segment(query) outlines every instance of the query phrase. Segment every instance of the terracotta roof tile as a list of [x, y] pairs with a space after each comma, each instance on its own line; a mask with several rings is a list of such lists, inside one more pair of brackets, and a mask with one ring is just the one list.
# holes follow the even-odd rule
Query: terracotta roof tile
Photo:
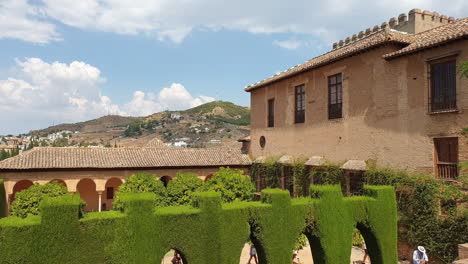
[[350, 43], [314, 58], [302, 64], [296, 66], [259, 82], [246, 87], [245, 90], [249, 92], [255, 89], [295, 75], [336, 61], [356, 54], [377, 46], [388, 43], [400, 43], [405, 46], [398, 51], [383, 55], [385, 59], [394, 58], [452, 41], [468, 37], [468, 18], [463, 18], [442, 26], [438, 27], [416, 34], [409, 34], [402, 32], [392, 30], [384, 29], [363, 38], [352, 41]]
[[412, 53], [446, 43], [452, 41], [468, 37], [468, 18], [465, 18], [456, 20], [452, 23], [448, 24], [425, 31], [414, 35], [413, 40], [411, 44], [397, 51], [382, 56], [387, 59], [395, 58], [401, 56]]
[[11, 170], [44, 169], [68, 169], [91, 168], [145, 168], [168, 167], [189, 167], [250, 165], [251, 161], [248, 155], [242, 154], [240, 149], [212, 148], [207, 149], [147, 148], [72, 148], [35, 148], [20, 155], [4, 160], [0, 162], [0, 171]]
[[255, 89], [280, 80], [323, 65], [348, 57], [363, 51], [386, 43], [396, 43], [409, 44], [412, 40], [412, 36], [408, 34], [401, 32], [385, 29], [384, 29], [365, 37], [357, 40], [346, 45], [314, 58], [302, 64], [296, 66], [257, 83], [246, 87], [244, 91], [251, 91]]

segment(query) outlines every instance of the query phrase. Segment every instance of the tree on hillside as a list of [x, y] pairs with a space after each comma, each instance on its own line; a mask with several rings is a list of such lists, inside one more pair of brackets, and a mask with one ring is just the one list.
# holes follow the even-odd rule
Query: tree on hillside
[[10, 215], [24, 218], [30, 215], [40, 215], [40, 204], [42, 200], [46, 197], [58, 197], [64, 195], [68, 193], [67, 188], [61, 184], [57, 182], [53, 182], [42, 185], [36, 184], [24, 190], [15, 194], [15, 199], [12, 204], [10, 208]]
[[124, 210], [124, 205], [122, 201], [122, 195], [133, 193], [139, 193], [150, 192], [156, 194], [155, 206], [167, 206], [167, 193], [166, 189], [161, 181], [157, 179], [156, 175], [145, 173], [138, 173], [132, 175], [126, 179], [126, 182], [120, 185], [116, 193], [116, 197], [114, 203], [114, 209], [119, 210]]
[[250, 178], [244, 175], [243, 170], [226, 168], [220, 168], [220, 170], [214, 174], [212, 178], [208, 180], [205, 186], [204, 190], [212, 190], [221, 193], [222, 198], [223, 202], [244, 201], [248, 201], [252, 200], [255, 191], [255, 187]]

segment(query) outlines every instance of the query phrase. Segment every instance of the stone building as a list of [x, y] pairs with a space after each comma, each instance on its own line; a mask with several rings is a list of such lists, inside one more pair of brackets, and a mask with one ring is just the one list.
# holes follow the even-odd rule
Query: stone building
[[373, 164], [433, 173], [443, 178], [456, 178], [458, 173], [457, 162], [468, 160], [468, 138], [461, 135], [462, 127], [468, 127], [468, 80], [456, 72], [460, 62], [468, 61], [468, 18], [456, 19], [430, 12], [414, 9], [409, 12], [382, 24], [362, 31], [334, 44], [331, 51], [245, 88], [251, 95], [251, 140], [250, 153], [253, 157], [290, 155], [307, 157], [320, 156], [331, 161], [362, 160]]
[[80, 192], [81, 197], [87, 204], [85, 210], [92, 211], [111, 210], [115, 191], [119, 185], [123, 183], [128, 176], [140, 172], [145, 172], [157, 175], [166, 185], [179, 172], [187, 172], [196, 173], [202, 179], [208, 178], [221, 167], [239, 168], [247, 171], [251, 163], [249, 157], [237, 149], [214, 148], [210, 149], [139, 148], [45, 148], [38, 147], [14, 157], [0, 162], [0, 179], [4, 179], [8, 206], [14, 199], [15, 193], [28, 188], [36, 183], [43, 184], [53, 181], [58, 181], [66, 186], [70, 193]]

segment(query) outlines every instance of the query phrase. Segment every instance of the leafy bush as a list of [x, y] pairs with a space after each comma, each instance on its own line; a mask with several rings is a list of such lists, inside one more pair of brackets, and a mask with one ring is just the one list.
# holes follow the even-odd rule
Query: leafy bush
[[176, 178], [170, 181], [167, 187], [168, 204], [172, 206], [183, 205], [190, 205], [192, 202], [192, 196], [195, 192], [200, 191], [204, 184], [203, 180], [199, 179], [196, 174], [192, 173], [178, 173]]
[[[413, 245], [424, 245], [431, 254], [440, 258], [447, 262], [452, 262], [457, 256], [457, 244], [464, 243], [468, 240], [466, 225], [468, 218], [466, 212], [457, 212], [456, 208], [458, 203], [466, 202], [467, 196], [462, 193], [460, 187], [446, 185], [431, 176], [420, 174], [414, 174], [404, 171], [385, 168], [386, 169], [372, 169], [366, 173], [366, 180], [368, 184], [381, 185], [391, 185], [395, 187], [396, 191], [398, 206], [398, 211], [400, 216], [399, 225], [406, 227], [400, 229], [399, 238], [407, 241]], [[443, 218], [439, 218], [439, 203], [443, 213], [448, 214]]]
[[252, 198], [255, 190], [255, 186], [251, 181], [249, 177], [245, 176], [243, 171], [238, 169], [220, 168], [220, 170], [214, 174], [212, 178], [208, 180], [204, 187], [204, 190], [210, 190], [215, 191], [221, 193], [221, 195], [223, 202], [246, 201], [250, 201]]
[[27, 189], [22, 191], [15, 194], [15, 199], [11, 205], [10, 210], [10, 215], [24, 218], [31, 214], [32, 215], [40, 215], [40, 204], [42, 200], [46, 197], [57, 197], [62, 196], [68, 193], [67, 188], [61, 184], [57, 182], [53, 182], [42, 185], [35, 184]]
[[146, 173], [136, 173], [127, 178], [125, 183], [121, 184], [117, 190], [115, 199], [114, 204], [114, 209], [119, 210], [123, 210], [122, 195], [132, 193], [132, 194], [145, 193], [149, 192], [155, 194], [155, 206], [159, 207], [168, 205], [167, 196], [167, 191], [162, 182], [155, 175]]

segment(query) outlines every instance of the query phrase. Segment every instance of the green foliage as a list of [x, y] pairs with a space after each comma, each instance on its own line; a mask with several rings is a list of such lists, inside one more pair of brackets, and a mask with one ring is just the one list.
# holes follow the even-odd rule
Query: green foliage
[[237, 201], [248, 201], [252, 200], [255, 191], [255, 187], [249, 178], [245, 176], [243, 170], [235, 169], [224, 168], [220, 168], [220, 170], [214, 174], [212, 178], [208, 180], [204, 187], [205, 190], [210, 190], [215, 191], [221, 193], [222, 201], [227, 203]]
[[357, 228], [356, 228], [353, 233], [352, 241], [352, 245], [354, 246], [361, 247], [364, 242], [364, 239], [362, 235]]
[[58, 138], [60, 139], [56, 139], [52, 144], [53, 147], [64, 147], [68, 146], [68, 139], [66, 138]]
[[[238, 264], [240, 255], [245, 242], [250, 238], [256, 246], [261, 263], [270, 264], [290, 263], [293, 249], [297, 246], [297, 241], [307, 242], [300, 236], [304, 232], [309, 238], [314, 256], [314, 263], [332, 264], [349, 262], [353, 231], [356, 225], [365, 227], [372, 231], [368, 237], [375, 236], [374, 240], [368, 239], [364, 233], [369, 249], [374, 248], [378, 252], [371, 253], [372, 263], [383, 264], [396, 264], [396, 222], [393, 189], [386, 187], [366, 187], [369, 196], [362, 197], [342, 198], [339, 186], [319, 186], [311, 191], [314, 198], [306, 197], [291, 199], [288, 192], [275, 189], [267, 189], [262, 192], [261, 202], [237, 202], [222, 204], [221, 194], [215, 192], [193, 193], [193, 207], [186, 206], [154, 208], [155, 193], [122, 194], [123, 213], [118, 211], [86, 214], [79, 220], [79, 197], [68, 195], [57, 198], [47, 198], [42, 205], [42, 217], [32, 216], [27, 218], [9, 217], [0, 219], [0, 263], [49, 263], [53, 264], [104, 263], [120, 264], [159, 263], [169, 249], [176, 249], [183, 255], [184, 263], [198, 264], [209, 263]], [[386, 251], [379, 257], [381, 250]]]
[[296, 191], [296, 196], [308, 196], [309, 194], [310, 179], [310, 175], [307, 170], [307, 168], [304, 163], [306, 162], [304, 161], [298, 161], [292, 165], [293, 171], [294, 182]]
[[341, 184], [344, 177], [344, 173], [343, 171], [338, 164], [329, 163], [324, 166], [324, 167], [312, 170], [311, 171], [311, 176], [314, 184], [328, 184], [330, 185]]
[[120, 185], [116, 193], [114, 204], [114, 209], [119, 210], [123, 210], [122, 195], [129, 194], [150, 193], [154, 193], [155, 197], [154, 201], [156, 206], [168, 206], [167, 195], [167, 191], [163, 184], [160, 180], [156, 178], [156, 175], [145, 173], [138, 173], [132, 175], [126, 179], [126, 182]]
[[[407, 241], [413, 245], [424, 245], [431, 254], [438, 257], [447, 262], [452, 262], [457, 256], [457, 244], [468, 241], [467, 231], [461, 232], [466, 226], [468, 219], [466, 213], [461, 212], [457, 212], [457, 204], [466, 202], [467, 196], [461, 192], [460, 187], [450, 186], [446, 185], [434, 178], [430, 176], [419, 174], [412, 174], [401, 170], [383, 169], [373, 169], [366, 173], [367, 183], [377, 185], [390, 185], [395, 186], [398, 205], [398, 211], [400, 218], [399, 223], [400, 227], [399, 238]], [[442, 213], [446, 214], [443, 218], [439, 217], [439, 205], [440, 203]]]
[[170, 181], [167, 187], [168, 198], [168, 202], [170, 206], [185, 205], [191, 205], [193, 197], [191, 196], [196, 192], [201, 190], [204, 184], [203, 180], [199, 179], [196, 174], [190, 173], [178, 173], [176, 178]]
[[458, 70], [462, 77], [468, 78], [468, 61], [466, 61], [461, 63]]
[[42, 185], [35, 184], [27, 189], [22, 191], [15, 194], [15, 199], [10, 207], [10, 215], [24, 218], [31, 214], [32, 215], [39, 215], [41, 210], [39, 205], [44, 198], [49, 197], [57, 197], [62, 196], [68, 193], [67, 188], [61, 184], [57, 182], [53, 182]]
[[6, 207], [7, 203], [6, 198], [6, 194], [4, 184], [4, 180], [2, 179], [0, 179], [0, 218], [5, 217], [6, 215]]
[[127, 137], [131, 137], [138, 136], [142, 135], [141, 127], [142, 123], [141, 121], [137, 121], [128, 125], [127, 129], [124, 131], [124, 135]]

